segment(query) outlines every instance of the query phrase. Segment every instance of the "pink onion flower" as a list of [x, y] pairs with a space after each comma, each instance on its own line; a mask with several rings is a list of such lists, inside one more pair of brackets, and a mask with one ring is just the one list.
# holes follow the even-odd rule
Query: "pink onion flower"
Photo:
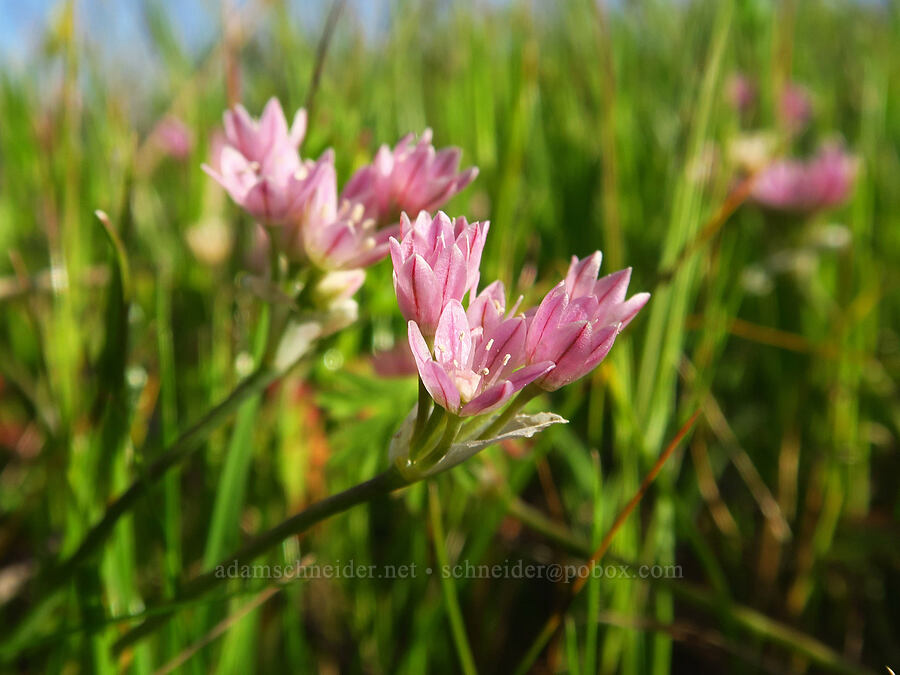
[[401, 139], [393, 150], [382, 144], [373, 162], [359, 169], [350, 179], [341, 194], [341, 201], [352, 205], [361, 204], [364, 210], [364, 218], [373, 220], [381, 226], [396, 223], [401, 212], [415, 214], [423, 210], [432, 212], [464, 188], [476, 177], [478, 170], [474, 167], [458, 172], [461, 152], [458, 148], [445, 148], [437, 152], [431, 143], [432, 132], [427, 128], [417, 143], [413, 146], [414, 134], [409, 134]]
[[606, 357], [619, 333], [634, 317], [650, 298], [649, 293], [639, 293], [626, 300], [626, 294], [631, 274], [631, 267], [597, 279], [602, 257], [598, 251], [581, 260], [573, 256], [566, 278], [550, 291], [529, 318], [525, 347], [526, 364], [552, 362], [557, 366], [534, 382], [546, 391], [553, 391], [589, 373]]
[[756, 178], [751, 196], [757, 203], [772, 209], [791, 212], [810, 213], [842, 204], [849, 198], [854, 184], [858, 163], [857, 159], [843, 151], [839, 146], [830, 145], [821, 149], [817, 155], [809, 161], [787, 160], [774, 162]]
[[791, 133], [798, 133], [804, 130], [812, 117], [812, 104], [809, 94], [805, 88], [797, 84], [789, 83], [782, 89], [778, 103], [778, 113], [781, 120]]
[[306, 127], [306, 115], [304, 110], [298, 111], [289, 130], [283, 111], [277, 99], [273, 98], [267, 104], [259, 121], [253, 120], [241, 104], [224, 114], [226, 146], [222, 148], [217, 169], [204, 164], [204, 170], [226, 189], [234, 201], [259, 221], [268, 225], [282, 225], [295, 218], [302, 195], [306, 193], [304, 184], [311, 167], [300, 159], [297, 150], [304, 136]]
[[290, 148], [296, 153], [305, 135], [307, 122], [306, 110], [302, 109], [298, 110], [289, 129], [282, 107], [276, 98], [272, 97], [267, 103], [259, 121], [254, 120], [242, 105], [238, 104], [233, 110], [226, 111], [223, 116], [226, 143], [250, 162], [264, 163], [269, 156], [279, 154], [286, 148]]
[[407, 320], [416, 322], [422, 333], [429, 337], [434, 336], [444, 310], [451, 301], [461, 301], [467, 292], [475, 290], [478, 283], [481, 256], [490, 223], [469, 223], [462, 217], [452, 220], [441, 211], [433, 218], [423, 210], [412, 223], [405, 213], [401, 216], [401, 240], [390, 237], [390, 251], [394, 269], [393, 280], [400, 310]]
[[484, 325], [470, 326], [469, 319], [459, 300], [453, 298], [442, 311], [434, 337], [434, 356], [416, 322], [408, 321], [409, 343], [422, 381], [435, 403], [452, 413], [463, 417], [488, 413], [502, 406], [517, 392], [530, 383], [552, 371], [554, 364], [548, 360], [525, 366], [524, 350], [526, 331], [525, 318], [521, 316], [498, 321], [486, 329]]
[[397, 228], [377, 229], [374, 221], [370, 219], [362, 220], [361, 208], [348, 212], [344, 207], [331, 222], [308, 220], [298, 229], [301, 235], [304, 254], [313, 264], [322, 269], [347, 269], [367, 267], [384, 258], [389, 250], [389, 240], [393, 234], [397, 234]]

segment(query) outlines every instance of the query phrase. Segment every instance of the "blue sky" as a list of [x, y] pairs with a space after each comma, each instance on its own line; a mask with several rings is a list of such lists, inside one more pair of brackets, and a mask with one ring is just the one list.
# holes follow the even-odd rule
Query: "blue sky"
[[[190, 49], [200, 49], [215, 37], [220, 21], [220, 2], [216, 0], [76, 0], [80, 33], [95, 45], [100, 45], [109, 54], [139, 64], [151, 56], [143, 18], [143, 7], [149, 2], [163, 7], [175, 27], [183, 44]], [[45, 28], [63, 4], [63, 0], [0, 0], [0, 66], [22, 66], [39, 45]], [[298, 19], [315, 26], [320, 25], [331, 2], [315, 0], [289, 0]], [[355, 0], [350, 3], [351, 10], [363, 16], [362, 26], [373, 26], [386, 16], [387, 0]], [[231, 6], [241, 6], [247, 0], [231, 0]]]

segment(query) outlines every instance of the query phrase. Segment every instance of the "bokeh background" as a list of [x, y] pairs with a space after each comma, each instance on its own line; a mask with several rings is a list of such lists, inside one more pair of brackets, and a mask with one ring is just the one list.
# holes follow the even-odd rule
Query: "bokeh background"
[[[534, 403], [572, 421], [529, 442], [497, 446], [436, 481], [445, 549], [451, 561], [574, 563], [586, 561], [668, 441], [696, 408], [701, 418], [614, 540], [607, 562], [681, 566], [681, 579], [592, 579], [535, 666], [535, 672], [875, 672], [900, 665], [898, 460], [900, 347], [897, 261], [900, 257], [900, 12], [895, 2], [766, 1], [480, 2], [201, 2], [72, 0], [0, 4], [0, 590], [3, 669], [24, 672], [152, 672], [172, 665], [186, 672], [457, 673], [461, 663], [448, 620], [448, 593], [457, 598], [474, 661], [481, 672], [511, 673], [568, 590], [565, 584], [523, 579], [359, 579], [231, 583], [226, 591], [180, 608], [173, 622], [118, 656], [109, 648], [150, 602], [177, 603], [179, 582], [209, 567], [240, 542], [317, 499], [369, 477], [386, 465], [388, 439], [416, 400], [416, 381], [379, 375], [377, 353], [404, 339], [386, 262], [372, 269], [360, 294], [361, 319], [213, 433], [196, 455], [152, 490], [77, 577], [34, 613], [28, 583], [46, 564], [67, 552], [160, 449], [236, 385], [251, 363], [260, 301], [238, 279], [253, 263], [253, 225], [201, 170], [226, 106], [240, 100], [256, 115], [270, 96], [311, 113], [304, 157], [335, 148], [341, 182], [384, 144], [431, 126], [437, 146], [456, 145], [482, 173], [445, 211], [492, 222], [482, 271], [535, 302], [564, 274], [569, 257], [603, 249], [605, 271], [633, 266], [632, 291], [651, 290], [653, 297], [594, 375]], [[435, 523], [429, 520], [428, 486], [420, 485], [335, 518], [268, 556], [272, 564], [313, 554], [318, 562], [435, 565]], [[752, 179], [781, 158], [810, 158], [831, 142], [854, 158], [854, 181], [828, 208], [776, 209], [753, 198]], [[93, 210], [108, 212], [131, 272], [128, 303], [117, 295], [118, 257]], [[784, 109], [783, 93], [794, 86], [808, 106], [798, 118]], [[104, 442], [117, 419], [127, 442]]]

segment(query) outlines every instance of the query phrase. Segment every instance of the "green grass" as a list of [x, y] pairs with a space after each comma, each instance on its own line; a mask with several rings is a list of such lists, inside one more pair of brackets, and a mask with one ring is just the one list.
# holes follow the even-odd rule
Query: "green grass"
[[[370, 367], [373, 350], [405, 335], [385, 261], [371, 270], [359, 295], [360, 321], [324, 341], [283, 379], [260, 371], [248, 396], [205, 427], [162, 480], [147, 486], [103, 541], [51, 591], [53, 564], [74, 552], [107, 506], [243, 380], [265, 349], [268, 309], [242, 282], [252, 225], [199, 168], [228, 99], [224, 53], [240, 67], [241, 98], [253, 113], [275, 94], [291, 113], [307, 100], [321, 26], [300, 26], [281, 2], [254, 5], [243, 16], [245, 42], [214, 43], [196, 59], [182, 47], [166, 13], [147, 1], [146, 17], [165, 75], [154, 85], [127, 86], [113, 78], [90, 37], [63, 17], [48, 25], [46, 46], [21, 73], [0, 69], [0, 407], [0, 602], [0, 671], [153, 672], [179, 658], [179, 672], [513, 672], [571, 586], [543, 579], [447, 578], [422, 572], [448, 564], [580, 563], [589, 558], [664, 447], [697, 407], [701, 420], [616, 536], [602, 564], [680, 564], [684, 578], [663, 580], [591, 579], [536, 664], [540, 672], [603, 673], [879, 671], [900, 665], [897, 571], [900, 309], [896, 260], [900, 258], [900, 13], [889, 3], [636, 2], [599, 10], [588, 0], [553, 7], [526, 3], [393, 3], [389, 30], [367, 41], [351, 5], [342, 12], [324, 64], [303, 155], [314, 157], [333, 146], [341, 181], [385, 143], [430, 125], [438, 145], [458, 145], [482, 173], [445, 211], [491, 222], [481, 279], [499, 278], [533, 304], [564, 272], [570, 256], [604, 250], [604, 270], [633, 266], [632, 289], [654, 295], [594, 375], [529, 404], [570, 419], [525, 443], [488, 450], [447, 474], [342, 514], [265, 554], [259, 564], [417, 566], [416, 577], [233, 581], [196, 601], [180, 599], [180, 588], [244, 542], [317, 500], [368, 479], [385, 468], [390, 437], [416, 402], [416, 382], [379, 378]], [[746, 130], [775, 128], [774, 91], [788, 78], [808, 85], [816, 108], [811, 127], [782, 149], [802, 155], [838, 135], [861, 160], [856, 189], [848, 205], [807, 218], [778, 216], [744, 203], [718, 229], [706, 230], [735, 184], [727, 147]], [[187, 162], [152, 156], [147, 133], [166, 111], [186, 120], [197, 142]], [[201, 262], [186, 241], [191, 227], [218, 220], [232, 239], [230, 253], [216, 265]], [[761, 97], [750, 118], [740, 121], [724, 100], [724, 82], [736, 70], [755, 77]], [[135, 646], [116, 654], [112, 646], [131, 627], [163, 608], [175, 616]], [[851, 240], [841, 249], [816, 244], [825, 225], [845, 227]], [[712, 147], [717, 158], [709, 181], [698, 181], [695, 168]], [[752, 275], [768, 282], [762, 294], [745, 282]], [[93, 213], [109, 213], [109, 229]]]

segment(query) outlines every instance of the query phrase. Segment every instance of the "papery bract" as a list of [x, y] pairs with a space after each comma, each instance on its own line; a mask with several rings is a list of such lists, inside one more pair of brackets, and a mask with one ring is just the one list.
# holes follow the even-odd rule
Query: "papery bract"
[[469, 184], [477, 176], [477, 168], [472, 167], [459, 173], [458, 169], [461, 153], [458, 148], [446, 148], [436, 152], [431, 144], [432, 132], [427, 128], [417, 143], [413, 144], [414, 134], [408, 134], [392, 150], [386, 145], [381, 146], [373, 162], [359, 169], [349, 180], [341, 194], [341, 201], [361, 205], [364, 210], [364, 218], [371, 218], [381, 225], [396, 223], [401, 212], [415, 214], [422, 210], [432, 212]]
[[556, 367], [535, 382], [544, 389], [552, 391], [585, 375], [595, 368], [609, 352], [617, 335], [633, 318], [649, 299], [649, 293], [639, 293], [625, 300], [631, 273], [630, 267], [597, 279], [602, 256], [599, 251], [583, 259], [573, 258], [566, 278], [548, 293], [535, 311], [529, 313], [525, 353], [527, 363], [551, 361]]
[[393, 276], [394, 286], [401, 312], [405, 318], [416, 322], [423, 333], [428, 336], [434, 335], [441, 314], [451, 300], [461, 301], [467, 292], [477, 288], [481, 256], [490, 223], [468, 223], [465, 218], [457, 218], [452, 221], [441, 211], [433, 218], [423, 210], [412, 223], [404, 213], [401, 219], [402, 240], [390, 239], [390, 249], [394, 270]]
[[539, 362], [523, 367], [526, 329], [524, 317], [511, 318], [498, 323], [486, 331], [480, 325], [473, 330], [461, 303], [455, 299], [450, 301], [442, 313], [434, 337], [434, 356], [417, 324], [413, 320], [408, 323], [409, 342], [422, 381], [436, 404], [457, 415], [466, 416], [487, 413], [500, 407], [525, 386], [554, 369], [550, 361]]

